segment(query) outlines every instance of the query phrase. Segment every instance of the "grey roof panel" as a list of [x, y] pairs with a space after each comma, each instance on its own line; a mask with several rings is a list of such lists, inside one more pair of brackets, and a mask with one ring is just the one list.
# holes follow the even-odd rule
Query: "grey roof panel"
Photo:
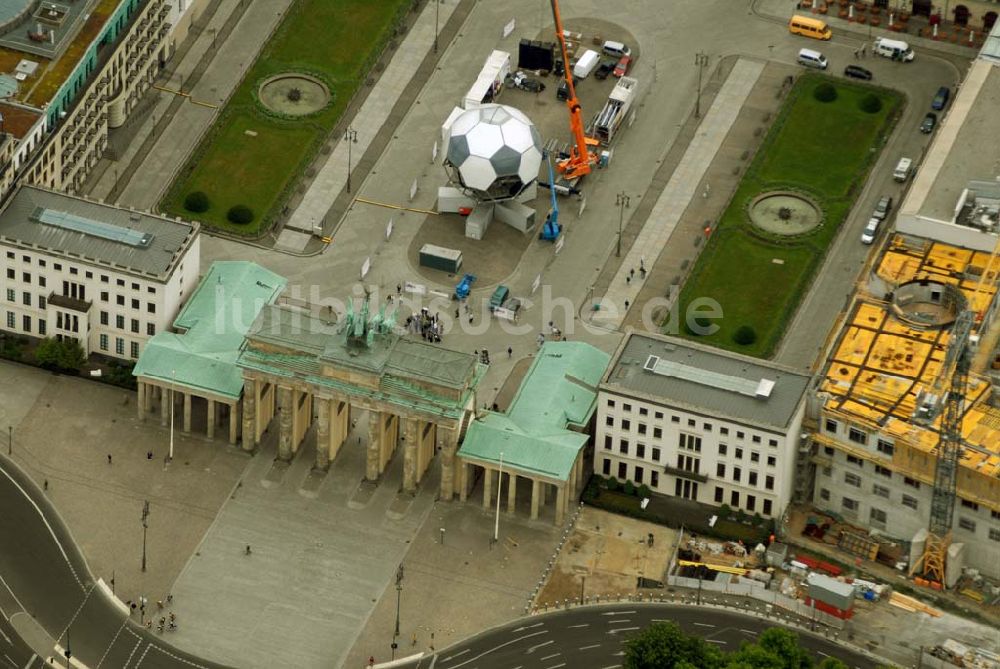
[[[49, 254], [165, 281], [196, 235], [198, 227], [195, 223], [174, 221], [163, 217], [117, 207], [30, 186], [22, 186], [0, 212], [0, 238], [10, 243], [44, 251]], [[43, 210], [47, 213], [43, 217], [38, 214]]]
[[[766, 362], [690, 343], [682, 340], [643, 333], [630, 333], [619, 349], [602, 384], [607, 389], [641, 394], [668, 403], [755, 424], [783, 430], [789, 426], [810, 382], [811, 376]], [[750, 393], [750, 387], [756, 388], [764, 379], [775, 382], [768, 395]], [[646, 368], [650, 357], [656, 355], [658, 371]], [[701, 374], [691, 373], [691, 369], [702, 370]], [[726, 383], [715, 383], [719, 379], [724, 379]]]

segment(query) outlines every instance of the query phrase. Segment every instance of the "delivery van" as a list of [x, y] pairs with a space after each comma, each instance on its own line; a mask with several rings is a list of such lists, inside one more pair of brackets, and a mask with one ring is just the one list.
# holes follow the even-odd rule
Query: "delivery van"
[[592, 73], [599, 63], [600, 57], [596, 51], [588, 49], [578, 60], [572, 71], [574, 77], [580, 79], [584, 79]]
[[874, 40], [873, 45], [873, 52], [878, 55], [895, 60], [905, 62], [911, 62], [914, 58], [914, 53], [908, 44], [904, 41], [881, 37]]
[[828, 64], [827, 59], [819, 52], [808, 49], [801, 49], [798, 54], [797, 59], [798, 63], [805, 66], [825, 70]]
[[828, 40], [832, 38], [832, 32], [824, 20], [796, 15], [790, 19], [788, 26], [789, 30], [792, 34], [801, 35], [815, 39]]
[[909, 177], [912, 171], [912, 160], [904, 157], [900, 159], [895, 168], [893, 174], [894, 181], [902, 182], [906, 181]]

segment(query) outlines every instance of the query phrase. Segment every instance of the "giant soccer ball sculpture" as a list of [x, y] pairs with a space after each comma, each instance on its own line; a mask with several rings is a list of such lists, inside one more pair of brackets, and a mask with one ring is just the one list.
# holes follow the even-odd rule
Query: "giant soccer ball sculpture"
[[521, 111], [506, 105], [491, 104], [465, 111], [455, 118], [448, 132], [448, 142], [444, 163], [452, 183], [466, 195], [478, 202], [497, 203], [515, 198], [536, 181], [542, 161], [542, 148], [540, 136], [535, 126]]

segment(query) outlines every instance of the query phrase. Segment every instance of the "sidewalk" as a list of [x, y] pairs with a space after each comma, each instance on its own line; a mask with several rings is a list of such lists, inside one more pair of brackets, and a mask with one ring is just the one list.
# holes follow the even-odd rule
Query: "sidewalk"
[[620, 326], [628, 310], [627, 305], [633, 304], [643, 285], [640, 270], [641, 265], [648, 271], [666, 246], [678, 222], [691, 201], [696, 196], [698, 187], [764, 68], [763, 62], [739, 59], [701, 123], [699, 130], [667, 185], [660, 195], [636, 240], [629, 250], [601, 301], [601, 310], [593, 314], [592, 320], [616, 328]]

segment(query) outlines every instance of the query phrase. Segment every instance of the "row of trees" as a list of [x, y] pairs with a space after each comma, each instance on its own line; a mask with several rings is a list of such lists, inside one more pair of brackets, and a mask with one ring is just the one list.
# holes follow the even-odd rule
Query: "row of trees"
[[818, 664], [806, 649], [802, 647], [796, 634], [790, 630], [779, 628], [770, 628], [760, 634], [754, 642], [746, 642], [737, 650], [727, 653], [699, 637], [685, 634], [677, 625], [671, 622], [655, 623], [625, 642], [624, 669], [848, 669], [847, 665], [834, 658], [827, 658]]

